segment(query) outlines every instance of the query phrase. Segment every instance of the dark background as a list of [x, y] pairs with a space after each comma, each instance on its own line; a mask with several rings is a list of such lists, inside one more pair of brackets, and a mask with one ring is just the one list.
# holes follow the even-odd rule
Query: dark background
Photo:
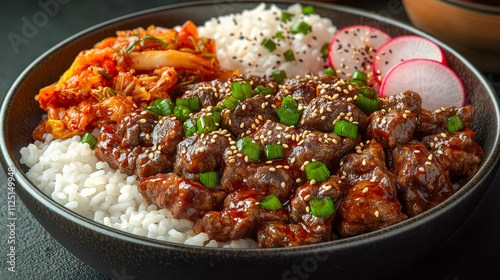
[[[136, 1], [128, 0], [118, 1], [92, 0], [88, 1], [66, 0], [43, 0], [39, 1], [57, 3], [58, 10], [48, 16], [48, 20], [39, 22], [40, 27], [23, 42], [12, 44], [9, 40], [9, 33], [21, 34], [26, 20], [32, 21], [43, 10], [38, 1], [14, 0], [0, 3], [0, 101], [10, 86], [21, 72], [35, 59], [50, 48], [64, 39], [82, 30], [109, 19], [146, 9], [185, 1], [162, 1], [158, 0]], [[435, 251], [413, 264], [403, 274], [399, 273], [393, 279], [433, 279], [446, 280], [479, 279], [500, 279], [500, 205], [498, 201], [500, 197], [500, 174], [497, 174], [490, 188], [478, 206], [458, 231], [445, 243]], [[16, 273], [7, 272], [6, 258], [7, 250], [6, 221], [5, 216], [7, 212], [6, 193], [6, 176], [2, 173], [0, 177], [0, 256], [1, 263], [0, 279], [107, 279], [67, 251], [50, 236], [33, 217], [18, 198], [15, 211], [18, 218], [16, 224]], [[360, 8], [408, 22], [408, 18], [399, 0], [359, 1], [338, 0], [331, 2]], [[489, 73], [484, 74], [495, 87], [496, 91], [500, 93], [500, 76]]]

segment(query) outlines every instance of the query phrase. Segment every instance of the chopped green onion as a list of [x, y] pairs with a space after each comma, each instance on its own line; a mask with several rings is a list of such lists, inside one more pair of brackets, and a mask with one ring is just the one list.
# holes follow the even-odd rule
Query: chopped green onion
[[365, 81], [361, 80], [353, 79], [355, 80], [348, 81], [344, 84], [349, 85], [365, 86], [367, 85]]
[[328, 68], [323, 71], [323, 74], [326, 74], [332, 76], [337, 76], [337, 74], [335, 70], [331, 67]]
[[358, 90], [358, 94], [361, 94], [366, 97], [370, 99], [378, 99], [379, 97], [379, 96], [376, 92], [376, 91], [368, 87], [363, 87]]
[[260, 84], [255, 88], [255, 94], [257, 94], [268, 95], [273, 93], [273, 90], [269, 88], [266, 88], [264, 85]]
[[199, 99], [196, 95], [195, 97], [183, 99], [177, 99], [176, 101], [176, 105], [180, 105], [184, 106], [188, 108], [192, 111], [199, 111], [200, 109]]
[[259, 205], [265, 209], [266, 210], [272, 211], [276, 211], [282, 208], [282, 205], [280, 201], [276, 195], [272, 194], [264, 197], [259, 201]]
[[282, 22], [286, 22], [286, 21], [294, 16], [295, 15], [290, 13], [284, 12], [282, 12], [281, 19]]
[[280, 123], [284, 124], [288, 126], [295, 126], [298, 122], [300, 118], [301, 114], [299, 110], [295, 108], [281, 106], [277, 109], [277, 113], [280, 119]]
[[327, 59], [330, 46], [330, 43], [326, 43], [322, 46], [321, 50], [322, 56], [322, 57], [325, 61]]
[[139, 38], [129, 44], [126, 49], [125, 52], [127, 54], [128, 54], [134, 49], [136, 44], [141, 40]]
[[228, 109], [231, 110], [232, 110], [238, 106], [239, 102], [237, 99], [232, 96], [228, 96], [223, 100], [222, 105], [223, 106]]
[[93, 151], [97, 143], [97, 138], [93, 135], [89, 133], [86, 133], [81, 139], [81, 143], [85, 143], [89, 144], [90, 147]]
[[272, 76], [278, 84], [282, 84], [287, 77], [286, 72], [283, 70], [278, 70], [280, 71], [276, 71], [272, 72]]
[[361, 80], [365, 82], [366, 84], [367, 80], [367, 74], [361, 71], [355, 71], [352, 76], [352, 80]]
[[276, 44], [272, 40], [268, 38], [264, 38], [262, 42], [261, 41], [261, 45], [265, 47], [269, 52], [273, 52], [276, 48]]
[[260, 145], [256, 143], [254, 143], [250, 137], [245, 137], [237, 141], [236, 145], [239, 150], [240, 150], [252, 160], [255, 161], [259, 161], [260, 151]]
[[214, 188], [218, 186], [219, 184], [219, 172], [215, 171], [211, 171], [209, 172], [201, 173], [200, 176], [200, 182], [207, 188]]
[[378, 109], [379, 99], [371, 99], [366, 97], [362, 94], [358, 92], [356, 106], [368, 116], [372, 113]]
[[295, 60], [295, 58], [293, 50], [290, 49], [286, 51], [283, 54], [283, 56], [286, 62], [293, 61]]
[[161, 109], [157, 106], [149, 106], [145, 108], [145, 110], [150, 111], [158, 115], [162, 115], [162, 113]]
[[352, 123], [345, 121], [336, 121], [334, 127], [334, 133], [340, 136], [343, 136], [355, 139], [357, 138], [358, 126]]
[[292, 34], [303, 33], [303, 34], [307, 34], [312, 31], [312, 27], [308, 24], [302, 21], [300, 22], [298, 22], [293, 25], [292, 26], [290, 30]]
[[285, 107], [294, 108], [298, 108], [298, 105], [296, 101], [293, 97], [289, 96], [287, 96], [283, 98], [281, 105]]
[[314, 14], [316, 12], [314, 6], [307, 6], [302, 8], [302, 13], [307, 15], [310, 14]]
[[238, 150], [242, 150], [244, 146], [248, 144], [248, 143], [252, 143], [253, 142], [251, 138], [251, 137], [246, 136], [248, 137], [244, 137], [240, 139], [236, 142], [236, 146]]
[[464, 128], [464, 125], [459, 115], [455, 115], [454, 117], [448, 118], [445, 119], [448, 130], [451, 133], [458, 131]]
[[197, 132], [197, 120], [190, 119], [184, 122], [184, 126], [186, 127], [185, 137], [191, 136]]
[[216, 124], [220, 123], [221, 116], [221, 112], [212, 112], [212, 115], [211, 116], [215, 124], [216, 122]]
[[161, 111], [161, 115], [163, 116], [166, 116], [174, 113], [174, 109], [175, 105], [170, 99], [157, 99], [154, 101], [154, 105], [158, 107]]
[[284, 40], [285, 38], [282, 32], [280, 31], [278, 31], [274, 36], [274, 38], [278, 39], [282, 39]]
[[153, 40], [165, 46], [166, 46], [170, 45], [166, 42], [162, 40], [150, 35], [146, 35], [144, 38], [143, 42], [145, 42], [147, 40]]
[[178, 86], [185, 86], [193, 83], [197, 81], [199, 77], [197, 76], [192, 76], [191, 79], [189, 79], [178, 84]]
[[100, 70], [97, 71], [97, 72], [106, 79], [109, 80], [113, 79], [112, 78], [112, 76], [108, 73], [104, 71]]
[[217, 128], [213, 119], [211, 116], [203, 115], [205, 116], [201, 116], [197, 121], [197, 127], [199, 134], [208, 133], [212, 131], [215, 131]]
[[279, 144], [269, 144], [264, 147], [265, 152], [267, 159], [271, 160], [272, 159], [279, 159], [284, 157], [282, 146]]
[[314, 180], [317, 182], [322, 182], [327, 179], [330, 175], [330, 172], [324, 163], [319, 161], [309, 162], [305, 167], [305, 171], [309, 180]]
[[213, 107], [211, 111], [212, 112], [222, 112], [225, 108], [224, 106], [220, 105]]
[[310, 206], [311, 214], [318, 217], [328, 217], [335, 212], [335, 207], [331, 197], [327, 196], [323, 197], [316, 197], [310, 200]]
[[246, 82], [235, 82], [231, 84], [231, 86], [232, 96], [237, 99], [240, 100], [244, 100], [244, 99], [252, 97], [252, 91], [250, 83]]
[[191, 111], [189, 108], [182, 105], [179, 105], [175, 107], [174, 112], [174, 116], [179, 119], [183, 121], [186, 121], [191, 113]]

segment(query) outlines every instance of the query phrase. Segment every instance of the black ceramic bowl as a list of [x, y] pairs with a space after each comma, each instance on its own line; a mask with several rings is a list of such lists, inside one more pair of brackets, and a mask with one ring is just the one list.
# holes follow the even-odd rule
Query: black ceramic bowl
[[[213, 16], [239, 11], [257, 6], [257, 2], [242, 2], [237, 4], [222, 1], [164, 7], [134, 14], [101, 24], [78, 34], [54, 47], [31, 64], [16, 81], [5, 98], [1, 112], [1, 134], [0, 139], [4, 170], [15, 168], [16, 191], [29, 210], [52, 236], [72, 253], [100, 272], [110, 277], [124, 276], [123, 279], [212, 279], [228, 278], [249, 279], [316, 279], [321, 276], [332, 279], [386, 278], [388, 272], [394, 272], [434, 249], [445, 241], [460, 225], [472, 211], [487, 189], [498, 167], [499, 149], [499, 103], [491, 87], [483, 76], [456, 52], [439, 42], [445, 54], [449, 66], [454, 69], [463, 82], [467, 93], [467, 103], [474, 107], [476, 114], [472, 126], [483, 149], [485, 156], [481, 168], [474, 178], [449, 199], [423, 214], [382, 230], [350, 238], [314, 245], [292, 248], [270, 249], [218, 249], [187, 246], [145, 238], [116, 230], [82, 217], [61, 206], [40, 191], [25, 175], [27, 168], [19, 163], [20, 149], [33, 141], [31, 134], [43, 114], [33, 98], [40, 88], [54, 82], [69, 66], [79, 51], [92, 47], [95, 43], [121, 29], [129, 29], [139, 26], [147, 27], [152, 24], [169, 27], [184, 23], [188, 18], [199, 25]], [[380, 28], [392, 36], [415, 34], [436, 40], [409, 26], [386, 18], [358, 10], [326, 4], [315, 3], [319, 15], [331, 18], [335, 26], [340, 27], [355, 24], [367, 24]], [[286, 7], [288, 3], [278, 2], [279, 6]]]

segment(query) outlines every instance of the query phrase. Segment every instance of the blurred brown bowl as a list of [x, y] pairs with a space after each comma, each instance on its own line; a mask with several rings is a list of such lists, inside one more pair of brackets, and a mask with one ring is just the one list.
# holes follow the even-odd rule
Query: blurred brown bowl
[[457, 0], [403, 0], [406, 11], [410, 19], [415, 26], [427, 32], [443, 41], [451, 46], [464, 56], [476, 66], [484, 71], [491, 72], [500, 73], [500, 6], [496, 6]]

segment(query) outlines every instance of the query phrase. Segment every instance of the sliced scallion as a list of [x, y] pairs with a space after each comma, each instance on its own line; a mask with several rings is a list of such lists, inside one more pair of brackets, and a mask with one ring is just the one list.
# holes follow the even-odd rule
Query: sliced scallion
[[222, 105], [223, 106], [228, 109], [231, 110], [232, 110], [238, 106], [239, 102], [237, 99], [232, 96], [228, 96], [223, 100]]
[[314, 14], [316, 12], [314, 6], [307, 6], [302, 8], [302, 13], [307, 15], [310, 14]]
[[281, 105], [285, 107], [294, 108], [298, 108], [298, 105], [296, 101], [293, 97], [289, 96], [287, 96], [283, 98]]
[[276, 195], [272, 194], [264, 197], [259, 201], [259, 205], [265, 209], [266, 210], [272, 211], [276, 211], [282, 208], [282, 205], [280, 201]]
[[162, 113], [161, 109], [157, 106], [149, 106], [145, 108], [145, 110], [150, 111], [158, 115], [162, 115]]
[[278, 84], [282, 84], [287, 77], [286, 72], [283, 70], [278, 70], [280, 71], [276, 71], [272, 72], [272, 76]]
[[329, 196], [324, 196], [326, 197], [316, 197], [310, 200], [310, 206], [311, 214], [318, 217], [328, 217], [335, 212], [335, 208], [334, 204], [332, 200]]
[[196, 133], [197, 131], [197, 121], [192, 119], [188, 119], [190, 120], [185, 121], [183, 125], [186, 127], [185, 136], [186, 137], [188, 137]]
[[445, 119], [448, 130], [451, 133], [458, 131], [464, 128], [464, 125], [459, 115], [455, 115], [454, 117], [448, 118]]
[[166, 42], [151, 35], [146, 35], [144, 38], [143, 42], [145, 42], [147, 40], [152, 40], [157, 42], [165, 46], [166, 46], [170, 45]]
[[290, 30], [292, 34], [303, 33], [303, 34], [307, 34], [312, 31], [312, 27], [308, 24], [302, 21], [301, 21], [299, 22], [298, 22], [293, 25], [292, 26]]
[[219, 172], [215, 171], [211, 171], [209, 172], [205, 172], [200, 174], [200, 182], [207, 188], [214, 188], [218, 186], [219, 184]]
[[260, 145], [256, 143], [254, 143], [250, 137], [245, 137], [237, 141], [236, 145], [239, 151], [240, 150], [241, 151], [252, 160], [255, 161], [259, 161], [260, 153]]
[[356, 106], [360, 109], [367, 115], [369, 115], [375, 111], [378, 110], [379, 98], [378, 94], [372, 89], [367, 87], [366, 88], [362, 88], [358, 90]]
[[216, 122], [216, 124], [220, 123], [221, 116], [221, 112], [212, 112], [212, 115], [211, 116], [215, 124]]
[[365, 86], [367, 85], [365, 81], [356, 79], [352, 79], [354, 80], [348, 81], [344, 84], [349, 85]]
[[270, 160], [275, 159], [279, 159], [284, 157], [282, 146], [279, 144], [269, 144], [264, 147], [266, 158]]
[[246, 136], [248, 137], [244, 137], [240, 139], [236, 142], [236, 146], [238, 150], [242, 150], [242, 149], [246, 144], [251, 143], [252, 143], [252, 141], [251, 137], [250, 137]]
[[367, 80], [367, 74], [365, 72], [359, 71], [355, 71], [352, 76], [352, 80], [361, 80], [365, 82], [366, 84]]
[[265, 47], [269, 52], [273, 52], [276, 48], [276, 45], [274, 41], [268, 38], [264, 38], [262, 42], [261, 41], [261, 45]]
[[280, 31], [278, 31], [274, 36], [274, 38], [279, 39], [280, 39], [284, 40], [285, 38], [282, 32]]
[[256, 94], [268, 95], [273, 93], [273, 90], [269, 88], [266, 88], [264, 85], [260, 84], [255, 88], [254, 93], [255, 91], [255, 95]]
[[298, 122], [300, 118], [301, 114], [299, 110], [294, 108], [286, 107], [282, 107], [277, 108], [277, 112], [280, 119], [280, 123], [284, 124], [288, 126], [295, 126]]
[[334, 127], [334, 133], [340, 136], [343, 136], [355, 139], [357, 138], [358, 126], [352, 123], [345, 121], [336, 121]]
[[244, 99], [252, 97], [252, 89], [250, 83], [246, 82], [235, 82], [231, 84], [231, 86], [232, 96], [237, 99], [240, 100], [244, 100]]
[[191, 114], [191, 110], [189, 108], [182, 105], [179, 105], [175, 107], [174, 112], [174, 116], [179, 119], [183, 121], [187, 120], [188, 119], [190, 114]]
[[201, 116], [197, 121], [197, 127], [198, 133], [202, 134], [204, 133], [208, 133], [212, 131], [215, 131], [217, 128], [213, 119], [211, 116], [203, 115], [205, 116]]
[[180, 105], [184, 106], [188, 108], [192, 111], [199, 111], [200, 109], [199, 99], [198, 96], [194, 96], [196, 97], [181, 99], [177, 99], [176, 101], [176, 105]]
[[322, 57], [325, 61], [327, 59], [330, 46], [330, 43], [326, 43], [322, 46], [321, 50], [322, 56]]
[[136, 44], [141, 40], [139, 39], [137, 39], [132, 42], [130, 42], [125, 51], [126, 54], [128, 54], [134, 49]]
[[154, 105], [160, 108], [162, 117], [163, 116], [166, 116], [174, 113], [174, 109], [175, 105], [170, 99], [156, 99], [154, 103]]
[[314, 180], [317, 182], [322, 182], [327, 179], [330, 175], [330, 172], [324, 163], [319, 161], [309, 162], [305, 167], [305, 171], [307, 175], [307, 176], [310, 180]]
[[328, 68], [323, 71], [324, 75], [325, 74], [332, 76], [337, 76], [337, 74], [335, 70], [331, 67]]
[[290, 49], [286, 51], [283, 54], [283, 56], [286, 62], [293, 61], [295, 61], [294, 51]]
[[104, 71], [100, 70], [96, 71], [107, 80], [111, 80], [112, 78], [112, 76], [108, 73]]
[[282, 22], [286, 22], [287, 20], [292, 18], [295, 15], [287, 12], [282, 12], [281, 19]]
[[89, 144], [90, 147], [93, 151], [96, 145], [98, 140], [97, 139], [95, 136], [89, 133], [86, 133], [81, 139], [81, 143], [85, 143]]

